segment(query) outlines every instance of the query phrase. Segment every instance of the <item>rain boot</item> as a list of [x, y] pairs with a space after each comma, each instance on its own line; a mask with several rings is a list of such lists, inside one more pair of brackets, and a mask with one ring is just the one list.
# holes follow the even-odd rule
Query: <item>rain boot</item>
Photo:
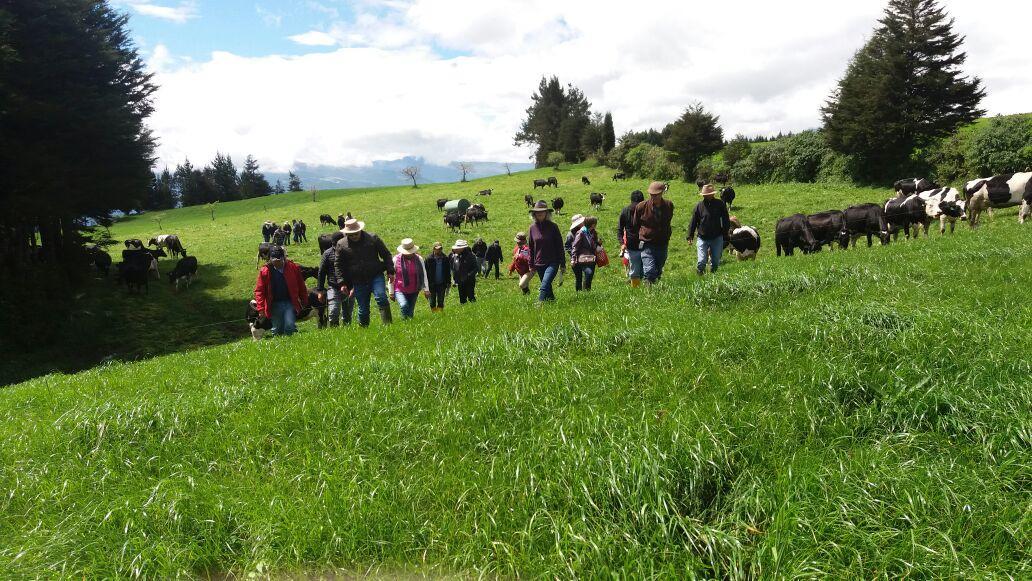
[[631, 280], [631, 287], [633, 288], [637, 288], [641, 286], [641, 279], [637, 279], [633, 278]]

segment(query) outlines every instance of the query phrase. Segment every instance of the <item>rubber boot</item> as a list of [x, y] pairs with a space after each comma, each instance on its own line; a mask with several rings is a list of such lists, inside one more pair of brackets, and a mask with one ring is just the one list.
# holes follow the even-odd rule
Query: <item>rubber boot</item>
[[632, 278], [631, 281], [631, 287], [633, 288], [637, 288], [641, 286], [641, 279]]
[[392, 315], [390, 305], [379, 307], [381, 318], [381, 320], [384, 325], [388, 325], [392, 323]]

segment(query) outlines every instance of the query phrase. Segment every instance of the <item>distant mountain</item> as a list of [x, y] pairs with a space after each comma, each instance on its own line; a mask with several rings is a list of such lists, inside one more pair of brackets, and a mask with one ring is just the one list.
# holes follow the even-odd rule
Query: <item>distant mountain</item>
[[[396, 160], [378, 160], [367, 166], [334, 166], [299, 164], [294, 171], [301, 179], [306, 190], [313, 187], [320, 189], [333, 189], [389, 186], [410, 184], [409, 180], [399, 172], [407, 166], [418, 166], [421, 170], [420, 183], [458, 182], [462, 176], [455, 167], [448, 165], [437, 165], [426, 163], [422, 157], [407, 157]], [[506, 170], [502, 162], [472, 162], [475, 170], [467, 177], [471, 179], [504, 174]], [[265, 174], [270, 183], [274, 184], [278, 178], [286, 186], [288, 179], [288, 174], [270, 173]], [[510, 168], [513, 172], [533, 169], [533, 163], [511, 163]]]

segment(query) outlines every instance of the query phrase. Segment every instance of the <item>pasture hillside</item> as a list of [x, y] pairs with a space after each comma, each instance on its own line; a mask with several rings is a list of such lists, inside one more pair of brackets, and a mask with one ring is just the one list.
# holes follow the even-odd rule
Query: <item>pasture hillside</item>
[[[953, 235], [778, 260], [770, 237], [776, 217], [886, 199], [889, 192], [823, 184], [741, 186], [736, 213], [765, 237], [759, 261], [729, 264], [719, 276], [696, 279], [683, 233], [696, 196], [694, 185], [674, 184], [675, 234], [669, 271], [657, 288], [630, 290], [616, 267], [603, 270], [591, 294], [574, 295], [568, 279], [556, 303], [538, 309], [507, 279], [478, 284], [478, 304], [459, 307], [453, 292], [443, 316], [431, 316], [423, 302], [413, 322], [319, 332], [309, 322], [295, 337], [257, 342], [241, 340], [242, 322], [231, 322], [210, 336], [189, 327], [240, 318], [254, 278], [254, 252], [262, 219], [303, 217], [317, 235], [319, 214], [352, 211], [393, 248], [406, 235], [423, 245], [452, 240], [433, 201], [492, 187], [489, 224], [462, 233], [463, 238], [501, 239], [508, 253], [513, 233], [529, 224], [522, 199], [532, 178], [557, 174], [567, 206], [563, 217], [588, 210], [588, 191], [608, 192], [599, 227], [608, 234], [635, 181], [613, 183], [607, 169], [583, 166], [435, 186], [289, 195], [220, 205], [213, 220], [204, 207], [165, 212], [161, 231], [178, 233], [203, 266], [193, 289], [177, 294], [155, 283], [149, 297], [127, 297], [109, 281], [96, 281], [81, 300], [105, 305], [80, 324], [87, 340], [113, 348], [112, 328], [148, 350], [119, 356], [161, 355], [142, 362], [110, 362], [81, 373], [48, 375], [0, 390], [0, 572], [12, 577], [82, 577], [350, 573], [571, 577], [1032, 577], [1032, 370], [1027, 353], [1032, 306], [1020, 296], [1032, 286], [1032, 231], [1006, 209], [975, 232], [962, 223]], [[112, 227], [115, 238], [148, 237], [159, 231], [145, 214]], [[302, 264], [314, 264], [317, 252], [313, 241], [288, 252]]]

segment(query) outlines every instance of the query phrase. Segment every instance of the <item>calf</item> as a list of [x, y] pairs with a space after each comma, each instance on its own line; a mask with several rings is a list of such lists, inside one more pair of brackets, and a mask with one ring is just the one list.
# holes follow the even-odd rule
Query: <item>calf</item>
[[581, 181], [582, 179], [582, 185], [585, 185], [590, 186], [591, 184], [589, 178], [586, 176], [582, 176]]
[[547, 178], [547, 184], [551, 186], [557, 188], [558, 186], [557, 178], [553, 176], [554, 177], [551, 177]]
[[554, 210], [557, 214], [561, 214], [561, 211], [564, 206], [564, 201], [561, 197], [557, 197], [552, 200], [551, 204]]
[[856, 244], [856, 240], [862, 236], [866, 236], [868, 247], [873, 246], [872, 236], [877, 235], [884, 246], [890, 243], [889, 227], [884, 210], [879, 204], [868, 203], [859, 205], [851, 206], [843, 212], [846, 230], [853, 246]]
[[795, 248], [800, 248], [806, 254], [817, 251], [820, 247], [809, 228], [807, 217], [802, 214], [795, 214], [791, 216], [779, 219], [776, 225], [775, 235], [776, 255], [781, 256], [783, 250], [786, 256], [792, 256]]
[[806, 216], [807, 222], [810, 230], [819, 248], [828, 245], [830, 249], [834, 248], [836, 241], [841, 249], [848, 249], [849, 239], [842, 211], [831, 210]]
[[271, 319], [266, 318], [263, 314], [258, 311], [256, 301], [252, 299], [248, 303], [245, 315], [245, 319], [248, 324], [252, 338], [256, 341], [261, 339], [266, 331], [270, 331], [272, 327]]
[[327, 214], [321, 214], [320, 217], [320, 226], [325, 225], [332, 226], [336, 224], [336, 222], [331, 215]]
[[196, 257], [192, 256], [188, 256], [179, 260], [172, 271], [168, 275], [170, 284], [174, 284], [178, 292], [181, 282], [185, 280], [186, 287], [189, 288], [193, 277], [197, 274], [198, 263]]
[[966, 203], [961, 197], [959, 191], [953, 188], [941, 188], [919, 193], [918, 195], [925, 203], [925, 212], [931, 220], [940, 220], [940, 235], [945, 233], [947, 221], [949, 223], [950, 233], [954, 232], [956, 221], [966, 219], [965, 207]]
[[483, 196], [491, 196], [493, 190], [491, 189], [486, 189], [478, 192], [478, 195]]
[[728, 249], [735, 254], [740, 261], [749, 260], [755, 260], [761, 245], [761, 240], [758, 232], [753, 226], [742, 226], [733, 221], [729, 237]]
[[524, 200], [527, 207], [530, 208], [534, 206], [534, 200], [532, 195], [531, 194], [527, 194], [524, 196]]
[[[931, 220], [927, 213], [925, 202], [916, 194], [908, 196], [892, 198], [887, 201], [884, 207], [886, 219], [893, 237], [897, 237], [900, 229], [904, 231], [907, 238], [915, 238], [919, 237], [922, 226], [926, 236]], [[913, 227], [913, 235], [910, 234]]]
[[937, 184], [925, 178], [907, 178], [899, 180], [894, 183], [894, 188], [898, 196], [907, 196], [921, 192], [940, 188]]
[[[259, 243], [256, 258], [256, 269], [260, 267], [260, 265], [269, 261], [271, 251], [274, 246], [272, 243], [266, 243]], [[321, 243], [322, 236], [320, 236], [320, 245]]]
[[533, 188], [536, 189], [539, 187], [543, 189], [549, 185], [548, 180], [544, 179], [533, 179]]
[[1032, 212], [1032, 171], [1019, 173], [998, 175], [987, 179], [974, 180], [966, 184], [965, 189], [969, 225], [973, 228], [978, 225], [981, 213], [989, 209], [1021, 205], [1018, 214], [1018, 222], [1022, 225]]
[[618, 172], [613, 175], [612, 179], [613, 181], [624, 180], [626, 179], [626, 174], [623, 172]]
[[590, 203], [593, 208], [600, 208], [603, 204], [605, 196], [605, 193], [590, 193]]
[[736, 193], [733, 187], [729, 186], [723, 187], [720, 191], [720, 198], [727, 206], [729, 210], [733, 207], [733, 203], [736, 197]]
[[452, 231], [461, 230], [461, 227], [465, 218], [464, 214], [456, 212], [449, 212], [444, 215], [443, 221], [446, 226], [450, 227]]
[[444, 198], [440, 199], [437, 199], [436, 202], [437, 208], [438, 210], [443, 212], [448, 201], [448, 199]]

